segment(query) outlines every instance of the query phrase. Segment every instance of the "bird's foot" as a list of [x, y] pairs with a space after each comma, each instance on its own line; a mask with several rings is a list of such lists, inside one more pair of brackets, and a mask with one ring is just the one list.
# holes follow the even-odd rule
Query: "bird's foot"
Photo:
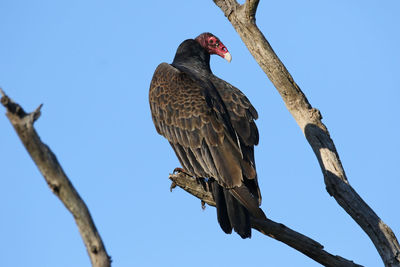
[[[182, 173], [188, 176], [192, 177], [192, 175], [190, 175], [187, 171], [182, 168], [178, 167], [177, 167], [173, 170], [173, 174], [177, 174]], [[177, 185], [174, 181], [173, 181], [171, 184], [170, 189], [171, 193], [172, 191]]]
[[177, 167], [173, 170], [173, 174], [180, 173], [182, 173], [188, 176], [191, 176], [192, 177], [192, 175], [190, 175], [187, 171], [182, 168], [178, 167]]

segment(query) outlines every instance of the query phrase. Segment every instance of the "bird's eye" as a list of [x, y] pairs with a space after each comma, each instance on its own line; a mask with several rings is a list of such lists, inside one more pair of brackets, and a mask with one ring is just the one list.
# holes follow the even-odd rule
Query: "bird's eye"
[[214, 44], [214, 40], [212, 38], [209, 42], [210, 44]]

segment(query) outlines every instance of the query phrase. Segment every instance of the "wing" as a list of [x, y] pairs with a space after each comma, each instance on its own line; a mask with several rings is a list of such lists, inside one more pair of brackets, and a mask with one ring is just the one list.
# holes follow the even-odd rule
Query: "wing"
[[233, 86], [227, 82], [213, 75], [211, 79], [223, 101], [228, 111], [234, 129], [238, 134], [244, 144], [248, 146], [253, 146], [258, 144], [259, 139], [259, 135], [257, 127], [254, 121], [258, 118], [257, 112], [248, 99], [239, 89]]
[[[231, 123], [239, 138], [240, 146], [244, 160], [250, 164], [255, 169], [254, 149], [254, 145], [257, 145], [259, 141], [259, 133], [256, 125], [254, 121], [258, 118], [257, 112], [248, 99], [240, 90], [227, 82], [213, 75], [211, 80], [218, 92], [227, 109]], [[257, 176], [253, 177], [245, 177], [244, 182], [251, 192], [258, 200], [259, 206], [261, 203], [261, 194], [258, 185]]]
[[[163, 62], [156, 68], [150, 87], [149, 98], [153, 121], [158, 132], [168, 139], [183, 167], [194, 176], [201, 177], [214, 177], [224, 188], [231, 188], [243, 185], [244, 177], [254, 179], [256, 175], [255, 169], [244, 159], [240, 145], [237, 138], [232, 137], [231, 125], [224, 118], [223, 103], [218, 99], [213, 98], [207, 88], [199, 82], [168, 64]], [[247, 135], [246, 142], [251, 139], [251, 135]]]

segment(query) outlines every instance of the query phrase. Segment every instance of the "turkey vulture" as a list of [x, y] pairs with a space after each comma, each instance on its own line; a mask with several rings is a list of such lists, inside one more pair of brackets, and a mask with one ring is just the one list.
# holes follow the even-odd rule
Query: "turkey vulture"
[[149, 94], [149, 99], [152, 116], [157, 132], [168, 140], [185, 171], [195, 177], [208, 179], [216, 205], [218, 222], [225, 233], [231, 233], [233, 228], [243, 238], [251, 237], [250, 215], [257, 218], [265, 218], [263, 211], [259, 208], [261, 201], [261, 196], [257, 180], [254, 157], [254, 145], [258, 144], [259, 135], [254, 121], [258, 116], [256, 111], [247, 98], [240, 90], [214, 75], [210, 68], [210, 55], [217, 54], [230, 62], [231, 56], [224, 44], [215, 36], [210, 33], [204, 33], [193, 39], [185, 40], [179, 45], [172, 64], [162, 63], [156, 69], [151, 82]]

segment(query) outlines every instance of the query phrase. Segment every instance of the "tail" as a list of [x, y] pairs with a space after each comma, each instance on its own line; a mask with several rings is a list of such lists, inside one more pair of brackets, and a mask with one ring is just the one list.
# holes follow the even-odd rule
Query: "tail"
[[266, 218], [266, 217], [262, 210], [259, 208], [257, 200], [251, 195], [248, 189], [244, 186], [228, 189], [221, 187], [216, 181], [212, 181], [211, 186], [214, 199], [216, 203], [217, 215], [218, 221], [223, 231], [228, 234], [232, 233], [232, 229], [240, 235], [243, 239], [251, 237], [251, 225], [250, 216], [261, 218]]

